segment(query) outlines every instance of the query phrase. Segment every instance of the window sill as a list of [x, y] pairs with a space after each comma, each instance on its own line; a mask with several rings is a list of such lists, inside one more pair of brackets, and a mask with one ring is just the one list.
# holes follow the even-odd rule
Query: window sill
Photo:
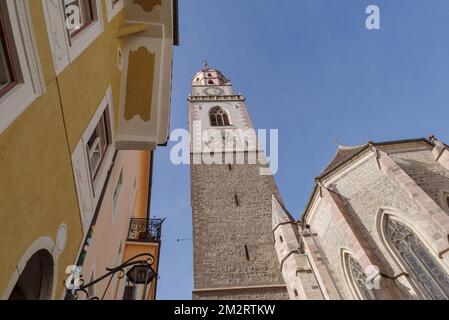
[[20, 83], [22, 84], [17, 84], [11, 89], [2, 97], [0, 99], [0, 134], [37, 98], [37, 96], [34, 91], [33, 87], [31, 83]]

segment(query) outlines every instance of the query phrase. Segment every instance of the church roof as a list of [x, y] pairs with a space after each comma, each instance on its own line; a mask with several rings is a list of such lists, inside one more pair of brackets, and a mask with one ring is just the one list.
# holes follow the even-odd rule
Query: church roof
[[[230, 79], [223, 74], [219, 69], [211, 68], [205, 60], [203, 68], [196, 73], [192, 80], [192, 85], [204, 86], [207, 85], [230, 85], [231, 83]], [[213, 81], [211, 84], [209, 80]]]
[[[323, 171], [316, 179], [317, 181], [324, 177], [345, 163], [349, 162], [352, 159], [371, 146], [369, 145], [378, 146], [393, 145], [397, 144], [417, 142], [424, 142], [429, 144], [433, 146], [432, 136], [430, 139], [422, 138], [391, 141], [381, 142], [369, 142], [365, 144], [357, 146], [339, 146], [335, 155], [333, 158]], [[307, 214], [315, 196], [318, 192], [319, 185], [316, 182], [313, 191], [311, 195], [301, 218], [303, 222]]]
[[326, 167], [321, 174], [321, 175], [325, 175], [327, 173], [331, 171], [352, 158], [360, 152], [369, 146], [368, 142], [367, 144], [362, 145], [358, 146], [339, 146], [335, 155], [328, 165]]
[[274, 229], [281, 224], [290, 223], [295, 222], [295, 220], [288, 211], [282, 202], [278, 199], [274, 193], [272, 195], [272, 223], [273, 229]]

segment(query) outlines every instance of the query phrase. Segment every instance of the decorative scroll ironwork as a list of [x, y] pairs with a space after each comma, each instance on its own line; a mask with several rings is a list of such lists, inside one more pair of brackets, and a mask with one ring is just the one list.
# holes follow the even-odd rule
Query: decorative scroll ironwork
[[165, 219], [131, 219], [131, 222], [128, 235], [128, 241], [145, 242], [156, 242], [160, 241], [161, 237], [161, 233], [162, 225]]
[[[114, 278], [123, 279], [130, 270], [137, 269], [141, 272], [146, 272], [144, 278], [145, 279], [150, 282], [157, 275], [152, 267], [154, 262], [154, 258], [151, 254], [146, 253], [140, 254], [126, 261], [120, 265], [114, 268], [105, 268], [108, 272], [87, 284], [84, 284], [84, 280], [80, 278], [81, 284], [79, 287], [67, 292], [66, 300], [75, 300], [79, 299], [81, 293], [83, 297], [88, 300], [103, 300]], [[95, 296], [90, 296], [88, 289], [92, 287], [96, 284], [107, 279], [108, 279], [107, 285], [101, 297]]]
[[395, 220], [389, 219], [387, 225], [387, 232], [389, 239], [424, 290], [426, 295], [432, 299], [439, 300], [445, 300], [449, 299], [449, 278], [447, 274], [433, 257], [421, 241], [411, 229]]
[[350, 274], [352, 278], [353, 282], [357, 289], [360, 294], [364, 300], [376, 300], [373, 290], [368, 288], [367, 283], [368, 281], [367, 276], [359, 262], [351, 256], [349, 254], [347, 257]]

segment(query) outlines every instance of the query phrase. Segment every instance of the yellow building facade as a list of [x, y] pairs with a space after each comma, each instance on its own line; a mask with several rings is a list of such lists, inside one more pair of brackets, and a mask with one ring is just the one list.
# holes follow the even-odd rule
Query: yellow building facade
[[[85, 283], [106, 273], [106, 268], [119, 264], [139, 247], [136, 254], [150, 252], [155, 258], [154, 266], [156, 270], [160, 237], [131, 237], [129, 228], [139, 218], [149, 222], [149, 197], [151, 192], [152, 156], [154, 150], [168, 141], [173, 45], [177, 45], [177, 2], [171, 0], [2, 0], [0, 7], [1, 24], [0, 65], [0, 221], [1, 228], [0, 292], [2, 299], [60, 299], [65, 297], [66, 267], [82, 262]], [[115, 286], [107, 289], [104, 299], [122, 299], [125, 285], [114, 279]], [[90, 293], [103, 295], [103, 285], [99, 283]], [[155, 298], [154, 283], [152, 291], [146, 298]]]

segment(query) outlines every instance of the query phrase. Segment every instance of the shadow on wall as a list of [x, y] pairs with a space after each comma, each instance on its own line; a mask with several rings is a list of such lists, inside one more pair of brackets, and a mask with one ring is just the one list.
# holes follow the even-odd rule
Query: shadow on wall
[[441, 204], [440, 192], [444, 190], [449, 191], [449, 173], [439, 163], [435, 162], [435, 171], [429, 169], [429, 165], [426, 163], [420, 162], [416, 160], [409, 160], [411, 159], [404, 160], [400, 159], [402, 160], [397, 162], [400, 167], [424, 190], [445, 212], [449, 213], [445, 205]]

